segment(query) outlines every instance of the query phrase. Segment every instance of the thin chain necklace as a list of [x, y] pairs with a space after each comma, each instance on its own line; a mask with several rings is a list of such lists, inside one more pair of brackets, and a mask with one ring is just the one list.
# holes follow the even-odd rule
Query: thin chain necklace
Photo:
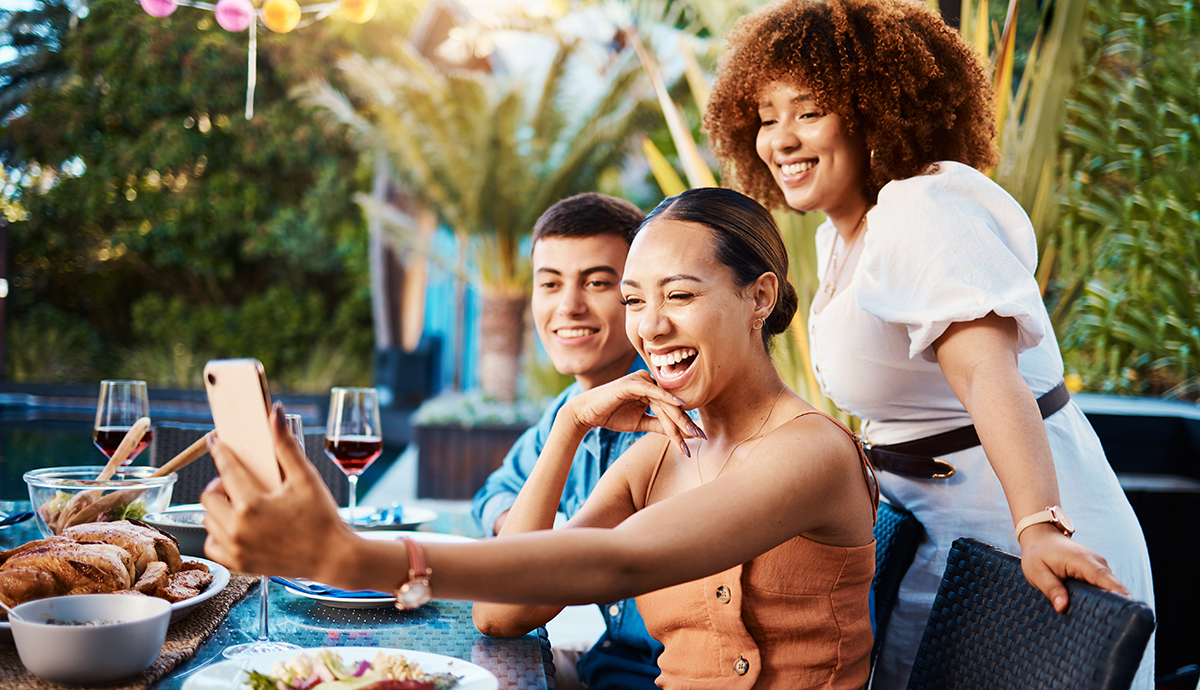
[[[838, 255], [836, 251], [838, 237], [835, 237], [831, 246], [830, 259], [826, 274], [826, 284], [823, 290], [831, 297], [836, 293], [838, 281], [845, 269], [845, 265], [838, 269]], [[847, 260], [861, 237], [866, 233], [860, 232], [865, 223], [868, 208], [863, 214], [855, 227], [854, 238], [851, 243], [846, 249], [845, 255]], [[832, 272], [832, 279], [828, 278]]]
[[[760, 433], [771, 416], [782, 394], [787, 388], [786, 383], [780, 390], [775, 399], [768, 413], [758, 428], [750, 435], [734, 446], [729, 453], [714, 476], [714, 479], [719, 476], [731, 458], [734, 452], [743, 444], [755, 437]], [[701, 486], [705, 483], [701, 472], [700, 457], [703, 444], [697, 447], [696, 458], [696, 464], [697, 472]]]

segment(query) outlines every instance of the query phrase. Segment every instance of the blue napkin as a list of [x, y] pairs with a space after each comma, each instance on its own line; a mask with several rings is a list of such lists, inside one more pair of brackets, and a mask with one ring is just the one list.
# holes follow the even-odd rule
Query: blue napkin
[[393, 594], [368, 590], [345, 590], [315, 582], [277, 577], [271, 577], [272, 581], [294, 589], [314, 595], [336, 598], [352, 599], [357, 598], [393, 598]]

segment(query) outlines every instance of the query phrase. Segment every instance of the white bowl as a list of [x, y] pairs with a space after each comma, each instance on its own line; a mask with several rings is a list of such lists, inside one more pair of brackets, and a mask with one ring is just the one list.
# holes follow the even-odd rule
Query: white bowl
[[13, 635], [22, 662], [30, 672], [44, 679], [63, 684], [96, 684], [110, 682], [135, 675], [152, 665], [162, 650], [171, 614], [171, 603], [159, 598], [124, 594], [86, 594], [48, 598], [25, 603], [13, 609], [20, 618], [9, 616]]
[[204, 557], [204, 543], [208, 534], [204, 524], [205, 510], [201, 504], [186, 504], [170, 507], [163, 511], [148, 514], [141, 518], [143, 522], [170, 534], [176, 538], [180, 554], [187, 556]]

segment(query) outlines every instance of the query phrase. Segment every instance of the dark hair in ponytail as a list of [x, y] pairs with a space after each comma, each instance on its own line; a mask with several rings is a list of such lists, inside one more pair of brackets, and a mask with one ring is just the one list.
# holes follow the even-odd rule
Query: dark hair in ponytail
[[736, 284], [744, 289], [769, 271], [777, 276], [779, 286], [776, 303], [762, 328], [764, 347], [769, 347], [770, 337], [785, 332], [799, 307], [797, 293], [788, 278], [788, 256], [777, 226], [771, 214], [756, 201], [735, 191], [718, 188], [696, 188], [663, 200], [643, 221], [638, 231], [659, 218], [694, 223], [711, 229], [715, 235], [715, 258], [732, 270]]

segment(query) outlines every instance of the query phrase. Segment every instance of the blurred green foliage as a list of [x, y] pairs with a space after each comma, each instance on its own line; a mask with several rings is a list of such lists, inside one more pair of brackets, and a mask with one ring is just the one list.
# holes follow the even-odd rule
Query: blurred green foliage
[[1069, 117], [1064, 146], [1062, 220], [1057, 241], [1061, 259], [1056, 288], [1065, 326], [1062, 331], [1067, 369], [1081, 375], [1085, 389], [1112, 393], [1147, 394], [1196, 399], [1200, 387], [1200, 122], [1200, 6], [1194, 0], [1116, 0], [1090, 3], [1085, 64], [1090, 67], [1068, 105]]
[[369, 170], [361, 168], [357, 152], [340, 138], [325, 136], [307, 112], [287, 97], [288, 88], [326, 70], [353, 40], [356, 46], [389, 44], [398, 25], [405, 31], [412, 18], [406, 13], [387, 27], [364, 28], [331, 18], [285, 36], [259, 33], [255, 119], [244, 120], [247, 74], [245, 36], [218, 29], [210, 13], [184, 7], [166, 19], [153, 19], [131, 1], [95, 0], [75, 28], [61, 37], [57, 56], [68, 76], [23, 93], [22, 113], [0, 130], [8, 138], [6, 199], [23, 207], [9, 227], [8, 374], [14, 380], [61, 381], [120, 375], [146, 379], [151, 385], [196, 386], [203, 362], [210, 357], [255, 356], [263, 361], [274, 385], [292, 390], [321, 389], [308, 375], [354, 385], [369, 382], [372, 343], [365, 224], [352, 195], [368, 187]]
[[28, 309], [20, 320], [10, 320], [6, 334], [7, 374], [10, 379], [19, 381], [60, 382], [84, 381], [96, 378], [93, 364], [101, 348], [100, 339], [87, 324], [62, 311], [46, 305], [35, 305]]

